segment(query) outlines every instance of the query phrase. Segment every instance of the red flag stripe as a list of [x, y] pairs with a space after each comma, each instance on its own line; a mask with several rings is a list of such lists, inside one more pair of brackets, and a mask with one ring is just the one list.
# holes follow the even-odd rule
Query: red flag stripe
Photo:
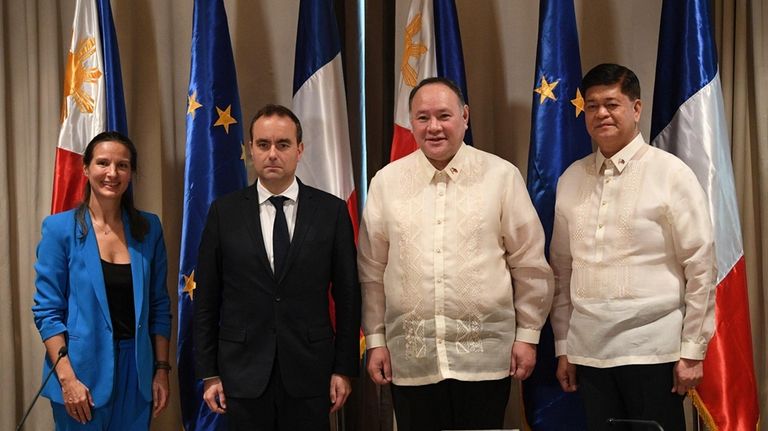
[[81, 154], [76, 153], [57, 147], [56, 151], [54, 181], [51, 213], [53, 214], [70, 209], [77, 205], [82, 199], [86, 179], [83, 173], [83, 158]]
[[357, 244], [358, 231], [359, 227], [358, 212], [358, 205], [356, 192], [354, 189], [346, 200], [348, 209], [352, 223], [354, 231], [354, 235], [355, 241]]
[[409, 129], [403, 127], [395, 123], [393, 137], [390, 160], [393, 161], [406, 156], [417, 149], [417, 145], [412, 133]]
[[[756, 394], [752, 391], [742, 392], [749, 388], [756, 388], [754, 373], [745, 371], [753, 369], [753, 356], [747, 290], [745, 261], [743, 255], [717, 287], [716, 302], [715, 333], [709, 344], [705, 366], [705, 378], [693, 393], [693, 400], [710, 429], [735, 430], [752, 430], [757, 422], [759, 409]], [[742, 364], [743, 370], [725, 369], [729, 365]], [[741, 391], [742, 396], [737, 396]]]

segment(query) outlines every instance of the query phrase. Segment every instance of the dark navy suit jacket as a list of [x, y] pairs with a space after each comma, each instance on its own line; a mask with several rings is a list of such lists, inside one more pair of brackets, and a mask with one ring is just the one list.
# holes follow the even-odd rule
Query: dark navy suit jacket
[[[256, 184], [218, 199], [211, 206], [201, 242], [196, 273], [194, 340], [197, 376], [201, 378], [220, 376], [226, 396], [255, 399], [263, 393], [270, 378], [275, 357], [278, 361], [284, 388], [294, 397], [320, 396], [328, 393], [331, 373], [357, 376], [359, 361], [360, 289], [358, 283], [353, 229], [345, 201], [299, 182], [296, 224], [283, 273], [273, 274], [265, 249], [260, 222], [258, 194]], [[336, 328], [333, 332], [329, 310], [329, 287], [335, 302]]]

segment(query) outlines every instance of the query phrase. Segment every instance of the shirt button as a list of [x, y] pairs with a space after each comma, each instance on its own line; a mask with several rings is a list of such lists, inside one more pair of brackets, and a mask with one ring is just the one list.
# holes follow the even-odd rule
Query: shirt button
[[604, 206], [608, 203], [605, 201], [604, 201], [600, 204], [603, 206]]
[[437, 250], [436, 248], [436, 253], [439, 254], [441, 253], [441, 249], [439, 247]]
[[280, 302], [281, 300], [281, 298], [279, 297], [275, 297], [275, 302]]
[[444, 196], [444, 192], [442, 191], [441, 191], [437, 194], [440, 196]]
[[599, 224], [598, 227], [600, 229], [604, 228], [603, 227], [603, 224]]
[[442, 220], [440, 219], [438, 219], [437, 222], [438, 225], [442, 224]]

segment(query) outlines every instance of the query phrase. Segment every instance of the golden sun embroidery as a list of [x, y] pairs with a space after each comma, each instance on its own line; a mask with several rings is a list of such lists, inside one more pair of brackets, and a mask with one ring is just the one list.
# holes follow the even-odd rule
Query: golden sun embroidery
[[81, 112], [88, 113], [93, 113], [95, 106], [95, 102], [92, 95], [87, 92], [85, 88], [85, 84], [97, 83], [102, 74], [97, 66], [90, 67], [85, 63], [96, 54], [96, 42], [93, 36], [80, 41], [74, 53], [70, 51], [67, 56], [67, 63], [65, 67], [64, 88], [61, 115], [61, 122], [68, 117], [67, 101], [67, 97], [72, 96], [77, 107]]
[[421, 15], [419, 12], [407, 26], [405, 30], [405, 36], [404, 49], [400, 68], [404, 81], [408, 86], [413, 87], [417, 85], [417, 71], [410, 65], [409, 61], [411, 57], [417, 58], [424, 54], [428, 51], [428, 47], [421, 43], [414, 43], [413, 39], [421, 30]]

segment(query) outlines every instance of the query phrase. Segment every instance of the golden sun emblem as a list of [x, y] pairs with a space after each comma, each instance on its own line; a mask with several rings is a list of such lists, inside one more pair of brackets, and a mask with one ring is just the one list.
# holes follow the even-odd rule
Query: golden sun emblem
[[417, 71], [410, 65], [409, 61], [411, 57], [417, 58], [424, 54], [428, 51], [428, 47], [421, 43], [414, 43], [413, 37], [421, 31], [422, 21], [421, 13], [418, 13], [407, 26], [405, 30], [405, 36], [404, 49], [400, 68], [404, 81], [408, 86], [413, 87], [417, 85]]
[[93, 113], [95, 102], [92, 96], [85, 89], [85, 84], [97, 83], [102, 74], [98, 66], [90, 67], [85, 64], [96, 52], [96, 42], [93, 36], [80, 41], [77, 46], [76, 52], [68, 51], [64, 80], [64, 91], [62, 104], [61, 117], [62, 122], [68, 117], [67, 101], [67, 97], [72, 96], [76, 105], [81, 112], [88, 113]]

